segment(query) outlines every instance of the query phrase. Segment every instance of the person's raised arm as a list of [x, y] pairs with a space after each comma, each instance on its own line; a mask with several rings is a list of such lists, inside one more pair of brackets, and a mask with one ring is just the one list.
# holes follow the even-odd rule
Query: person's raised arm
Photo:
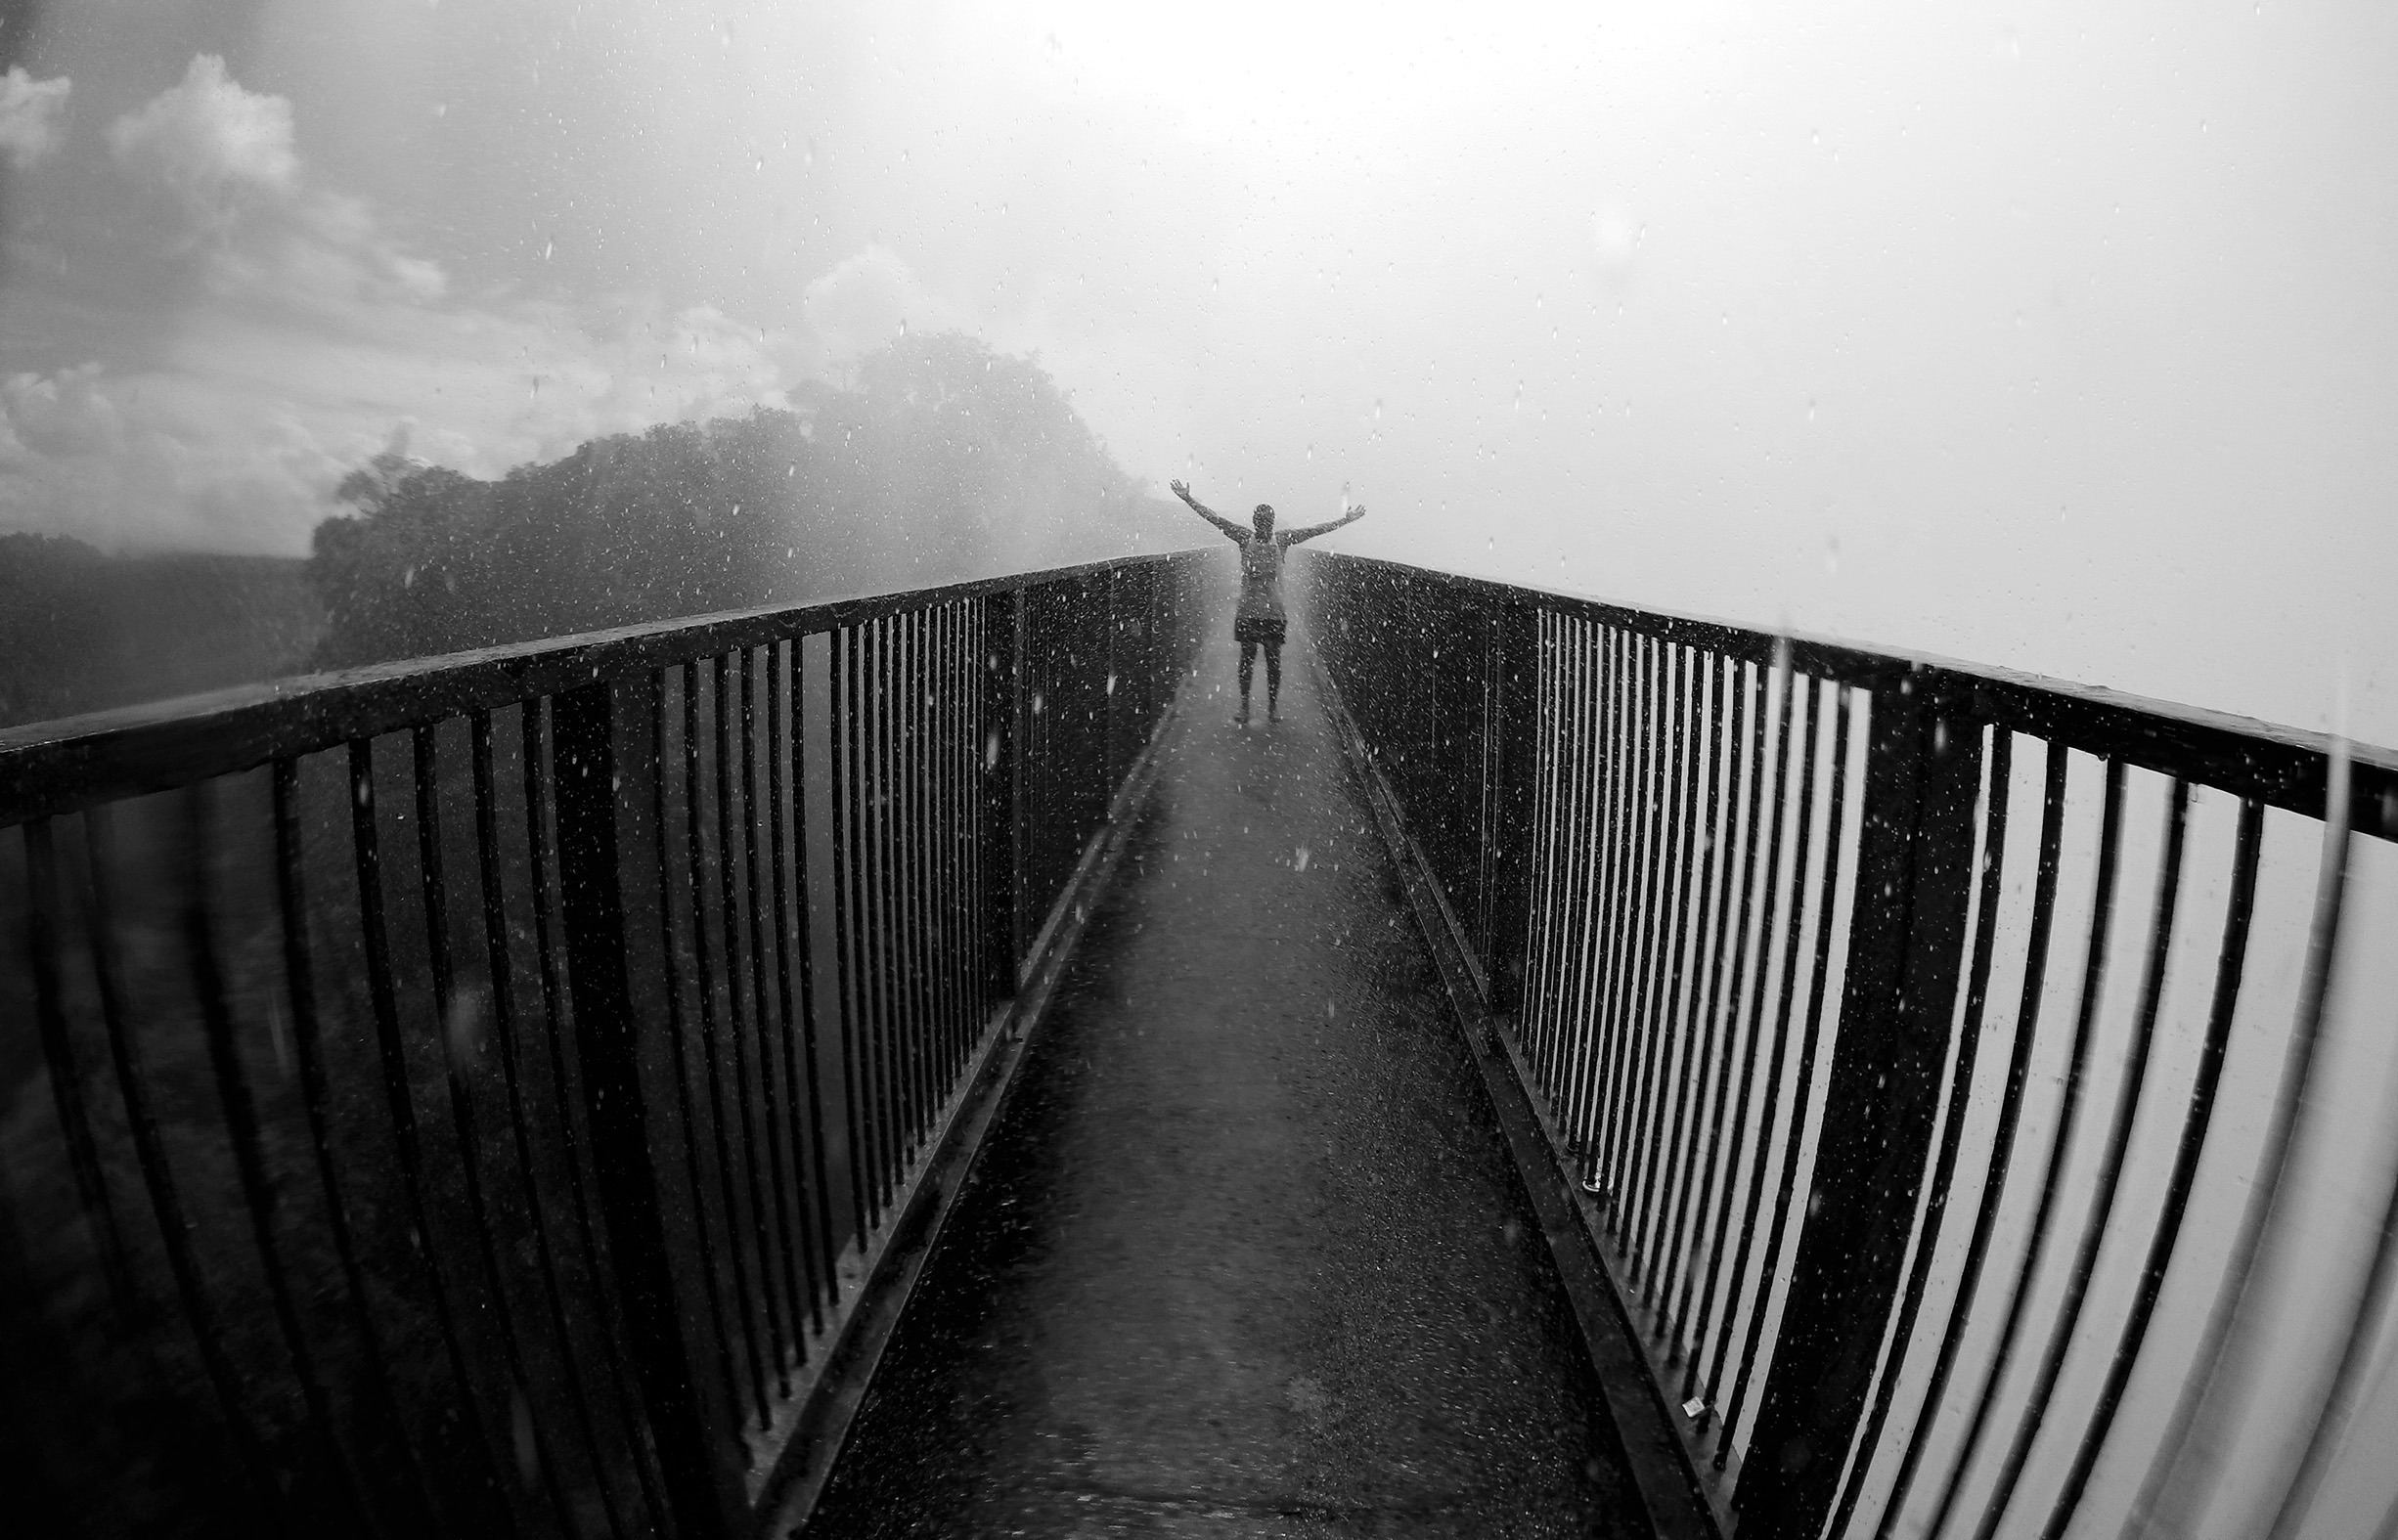
[[1216, 526], [1228, 537], [1238, 542], [1245, 542], [1250, 539], [1250, 532], [1217, 513], [1196, 500], [1185, 483], [1179, 480], [1170, 482], [1171, 490], [1195, 512]]
[[1279, 536], [1283, 545], [1294, 545], [1329, 533], [1364, 516], [1365, 508], [1361, 504], [1347, 510], [1341, 518], [1318, 525], [1290, 530]]

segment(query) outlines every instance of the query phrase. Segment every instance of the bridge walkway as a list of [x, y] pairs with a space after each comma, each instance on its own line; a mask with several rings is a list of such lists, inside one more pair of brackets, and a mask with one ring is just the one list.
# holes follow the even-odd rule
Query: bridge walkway
[[1297, 647], [1280, 726], [1235, 728], [1224, 693], [1191, 686], [1144, 812], [862, 1410], [809, 1531], [812, 1535], [1637, 1535], [1649, 1529], [1551, 1260], [1364, 801]]

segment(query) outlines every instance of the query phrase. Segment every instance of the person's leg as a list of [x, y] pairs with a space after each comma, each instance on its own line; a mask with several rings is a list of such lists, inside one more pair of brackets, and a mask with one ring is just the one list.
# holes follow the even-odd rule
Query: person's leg
[[1246, 725], [1250, 711], [1250, 702], [1255, 655], [1262, 644], [1244, 638], [1236, 641], [1239, 659], [1238, 666], [1239, 704], [1237, 720]]
[[1278, 722], [1278, 698], [1281, 677], [1281, 665], [1280, 660], [1281, 642], [1278, 638], [1262, 644], [1266, 656], [1268, 693], [1268, 720]]

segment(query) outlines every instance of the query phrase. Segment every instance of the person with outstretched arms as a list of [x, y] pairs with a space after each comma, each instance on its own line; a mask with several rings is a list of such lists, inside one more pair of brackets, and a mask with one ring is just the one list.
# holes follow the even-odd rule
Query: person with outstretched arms
[[1363, 516], [1363, 506], [1350, 506], [1340, 518], [1319, 525], [1276, 532], [1274, 508], [1263, 502], [1253, 510], [1252, 527], [1246, 529], [1196, 501], [1185, 482], [1175, 480], [1170, 489], [1195, 512], [1213, 524], [1240, 548], [1241, 593], [1233, 626], [1238, 657], [1239, 709], [1236, 723], [1248, 726], [1255, 654], [1263, 650], [1266, 663], [1269, 722], [1278, 722], [1281, 648], [1286, 635], [1286, 616], [1279, 585], [1287, 548], [1337, 529]]

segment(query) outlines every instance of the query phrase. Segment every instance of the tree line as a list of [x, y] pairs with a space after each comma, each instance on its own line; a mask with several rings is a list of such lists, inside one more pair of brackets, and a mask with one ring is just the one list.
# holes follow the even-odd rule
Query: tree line
[[1171, 510], [1118, 466], [1037, 360], [1003, 354], [963, 333], [909, 335], [861, 360], [846, 383], [809, 385], [790, 406], [592, 440], [568, 456], [481, 480], [386, 453], [346, 479], [336, 495], [351, 509], [317, 526], [308, 573], [328, 615], [317, 666], [340, 667], [754, 605], [928, 585], [1181, 544]]

